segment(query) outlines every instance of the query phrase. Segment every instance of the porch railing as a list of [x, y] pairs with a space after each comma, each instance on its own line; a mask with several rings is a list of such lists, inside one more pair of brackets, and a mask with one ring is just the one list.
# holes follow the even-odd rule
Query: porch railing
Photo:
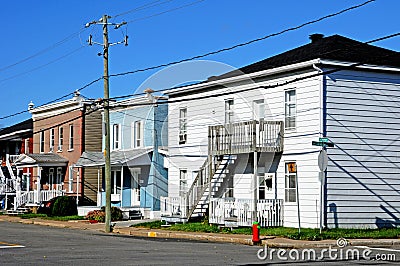
[[187, 217], [187, 213], [186, 198], [184, 197], [161, 197], [160, 200], [160, 206], [161, 216], [167, 216], [185, 218]]
[[16, 181], [12, 179], [8, 179], [2, 178], [4, 179], [0, 181], [0, 194], [15, 192], [16, 186]]
[[[224, 225], [228, 223], [233, 223], [238, 226], [251, 226], [252, 224], [253, 201], [250, 199], [237, 199], [217, 198], [210, 201], [210, 212], [209, 223]], [[257, 200], [257, 219], [262, 227], [270, 227], [283, 226], [283, 201], [279, 199], [269, 199], [265, 200]]]
[[223, 125], [209, 126], [209, 150], [212, 155], [218, 155], [235, 154], [255, 152], [279, 152], [283, 151], [283, 135], [284, 133], [282, 121], [263, 121], [265, 120], [258, 121], [254, 120], [252, 121], [240, 122]]
[[22, 193], [16, 195], [14, 199], [14, 209], [16, 209], [21, 206], [23, 205], [30, 204], [36, 204], [44, 201], [48, 201], [55, 197], [65, 195], [64, 191], [58, 190], [46, 190], [40, 191], [40, 195], [37, 190], [33, 190], [35, 191], [21, 192]]

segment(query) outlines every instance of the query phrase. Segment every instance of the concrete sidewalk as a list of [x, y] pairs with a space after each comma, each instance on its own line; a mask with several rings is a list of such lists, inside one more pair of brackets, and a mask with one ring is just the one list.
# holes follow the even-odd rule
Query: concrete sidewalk
[[[133, 220], [129, 221], [113, 222], [114, 226], [112, 234], [119, 234], [123, 235], [147, 238], [176, 239], [182, 239], [199, 241], [214, 242], [233, 243], [238, 244], [253, 245], [251, 239], [251, 235], [212, 233], [190, 232], [185, 232], [160, 229], [153, 229], [130, 227], [132, 224], [136, 224], [153, 220]], [[0, 215], [0, 222], [8, 221], [9, 222], [17, 222], [27, 224], [32, 224], [62, 228], [66, 228], [105, 232], [105, 225], [102, 223], [96, 223], [92, 224], [85, 220], [75, 221], [61, 221], [47, 220], [38, 218], [26, 219], [4, 215]], [[336, 240], [306, 241], [304, 240], [295, 240], [271, 236], [262, 236], [262, 241], [261, 245], [265, 245], [276, 248], [327, 248], [336, 246]], [[400, 245], [400, 239], [348, 239], [348, 245], [355, 246], [363, 246], [386, 247], [396, 245]]]

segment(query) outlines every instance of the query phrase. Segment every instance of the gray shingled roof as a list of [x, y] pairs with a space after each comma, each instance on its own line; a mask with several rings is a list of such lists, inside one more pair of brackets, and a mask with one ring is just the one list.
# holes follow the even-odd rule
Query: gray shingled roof
[[324, 37], [307, 44], [257, 62], [246, 66], [234, 71], [212, 78], [213, 79], [220, 79], [239, 75], [244, 73], [246, 74], [274, 68], [298, 63], [320, 58], [348, 62], [388, 66], [400, 67], [400, 52], [395, 51], [357, 41], [340, 35], [331, 35], [333, 36]]
[[[110, 155], [111, 159], [111, 165], [123, 165], [152, 151], [154, 148], [144, 148], [140, 149], [136, 149], [123, 151], [118, 150], [116, 151], [112, 151]], [[80, 167], [87, 167], [102, 166], [105, 164], [104, 157], [102, 152], [83, 152], [81, 156], [75, 165], [75, 166]]]
[[16, 166], [33, 165], [44, 165], [48, 166], [55, 165], [59, 165], [68, 164], [69, 161], [63, 157], [57, 154], [53, 153], [41, 153], [39, 154], [36, 153], [32, 154], [21, 154], [15, 162]]

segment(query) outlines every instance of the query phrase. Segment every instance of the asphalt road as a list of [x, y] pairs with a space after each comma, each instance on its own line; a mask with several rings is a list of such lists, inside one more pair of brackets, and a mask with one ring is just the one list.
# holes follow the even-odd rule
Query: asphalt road
[[[258, 251], [264, 247], [216, 243], [210, 243], [178, 240], [150, 239], [143, 239], [119, 235], [109, 235], [98, 232], [55, 228], [43, 226], [4, 222], [0, 222], [0, 265], [286, 265], [290, 264], [305, 265], [320, 265], [324, 263], [331, 265], [338, 265], [371, 264], [380, 265], [384, 263], [399, 264], [400, 254], [389, 250], [373, 250], [369, 257], [373, 260], [367, 259], [357, 260], [349, 259], [343, 256], [341, 262], [337, 259], [330, 259], [327, 251], [324, 255], [326, 262], [310, 260], [294, 260], [290, 258], [288, 249], [279, 259], [276, 250], [270, 257], [265, 257], [265, 250]], [[377, 253], [382, 254], [395, 254], [397, 262], [375, 261]], [[315, 250], [318, 257], [322, 250]], [[292, 251], [291, 255], [296, 257], [296, 253]], [[269, 255], [272, 249], [267, 249]], [[333, 252], [339, 256], [341, 254]]]

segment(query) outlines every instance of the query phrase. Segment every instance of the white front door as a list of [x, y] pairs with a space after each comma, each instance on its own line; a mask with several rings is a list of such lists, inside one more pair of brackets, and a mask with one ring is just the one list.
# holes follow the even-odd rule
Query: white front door
[[139, 178], [139, 171], [132, 171], [131, 182], [131, 206], [140, 206], [140, 185], [138, 184]]

